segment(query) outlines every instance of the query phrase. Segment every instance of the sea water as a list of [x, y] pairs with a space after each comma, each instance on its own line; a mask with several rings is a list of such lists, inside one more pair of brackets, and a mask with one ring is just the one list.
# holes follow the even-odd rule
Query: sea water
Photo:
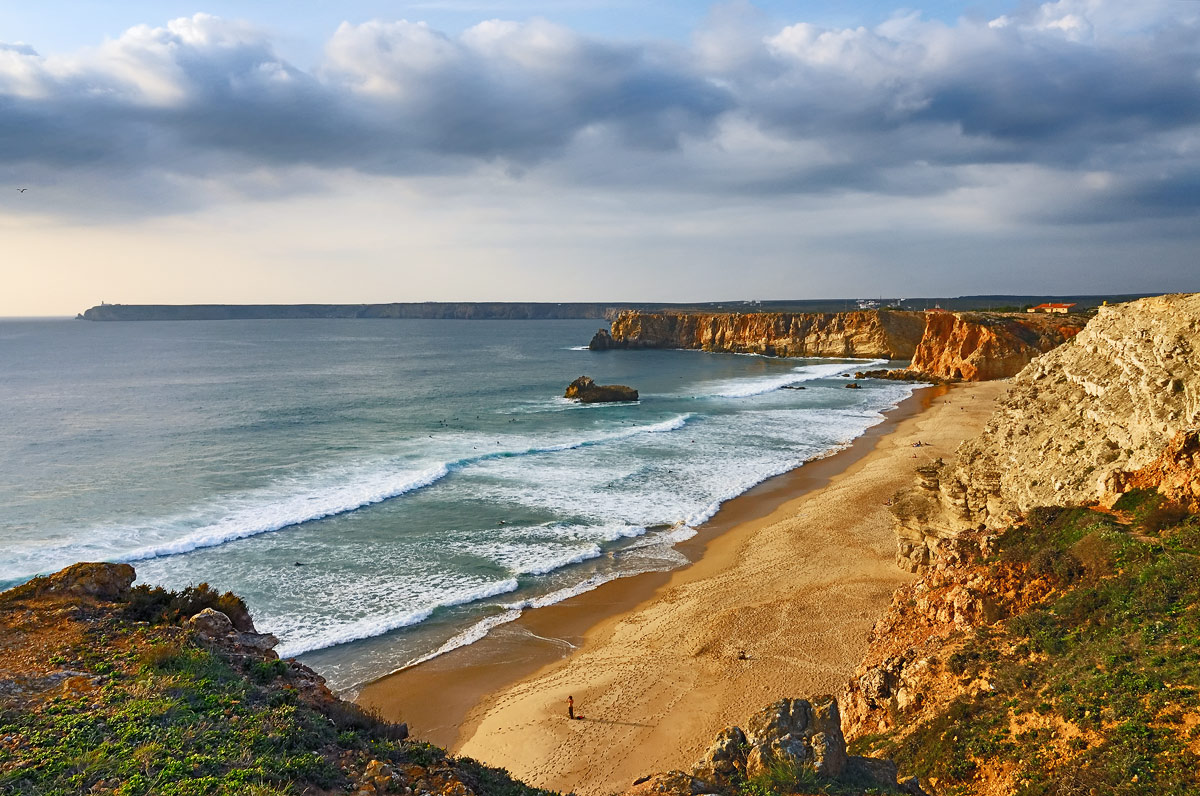
[[[177, 588], [202, 581], [245, 598], [260, 630], [279, 636], [281, 656], [300, 656], [342, 690], [472, 641], [531, 607], [550, 604], [624, 575], [679, 566], [684, 560], [673, 548], [728, 500], [767, 478], [844, 447], [911, 392], [911, 384], [866, 381], [851, 391], [843, 374], [881, 362], [810, 360], [666, 350], [591, 352], [585, 348], [598, 321], [327, 320], [107, 323], [59, 320], [0, 320], [0, 589], [79, 561], [131, 561], [141, 581]], [[561, 398], [566, 384], [583, 374], [640, 390], [638, 403], [579, 405]]]

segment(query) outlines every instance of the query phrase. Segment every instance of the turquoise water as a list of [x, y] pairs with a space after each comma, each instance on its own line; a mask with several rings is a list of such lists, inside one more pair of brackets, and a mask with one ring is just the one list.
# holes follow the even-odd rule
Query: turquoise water
[[[590, 352], [583, 348], [598, 324], [594, 321], [489, 321], [355, 320], [104, 323], [0, 320], [0, 586], [7, 587], [82, 559], [134, 562], [141, 580], [178, 588], [201, 580], [245, 597], [260, 629], [277, 634], [282, 655], [299, 655], [342, 689], [472, 640], [531, 606], [551, 603], [624, 574], [678, 566], [683, 558], [672, 548], [727, 500], [763, 480], [846, 445], [912, 391], [909, 384], [864, 382], [862, 390], [845, 390], [842, 375], [862, 361], [794, 360], [682, 351]], [[566, 384], [582, 374], [640, 389], [638, 403], [582, 406], [561, 399]]]

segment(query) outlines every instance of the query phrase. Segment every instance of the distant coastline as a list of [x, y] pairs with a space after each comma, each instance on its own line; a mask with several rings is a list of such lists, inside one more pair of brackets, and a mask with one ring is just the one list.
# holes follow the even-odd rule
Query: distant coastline
[[818, 299], [771, 301], [734, 301], [679, 303], [600, 302], [409, 302], [342, 304], [101, 304], [77, 314], [76, 319], [95, 321], [158, 321], [316, 319], [338, 318], [353, 319], [408, 319], [519, 320], [585, 319], [607, 320], [624, 309], [648, 312], [726, 312], [730, 313], [793, 312], [819, 313], [888, 307], [911, 310], [922, 310], [937, 307], [956, 311], [1010, 309], [1052, 301], [1076, 303], [1080, 312], [1102, 304], [1123, 302], [1153, 294], [1122, 294], [1117, 295], [1057, 296], [985, 295], [952, 297], [896, 298], [881, 297], [877, 300], [839, 299]]

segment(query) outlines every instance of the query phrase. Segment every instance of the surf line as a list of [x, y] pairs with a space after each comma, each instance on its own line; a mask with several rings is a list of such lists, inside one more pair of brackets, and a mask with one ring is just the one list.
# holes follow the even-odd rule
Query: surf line
[[379, 504], [433, 485], [451, 474], [485, 461], [559, 452], [620, 442], [645, 434], [666, 433], [683, 428], [697, 416], [689, 412], [664, 421], [599, 435], [592, 438], [517, 450], [496, 451], [457, 459], [404, 475], [398, 483], [383, 483], [364, 494], [345, 495], [345, 485], [336, 485], [317, 492], [298, 493], [271, 500], [269, 504], [280, 505], [282, 511], [274, 516], [256, 520], [254, 515], [262, 513], [263, 505], [252, 505], [172, 541], [137, 548], [113, 555], [110, 560], [122, 562], [134, 562], [186, 554], [197, 550], [213, 548], [236, 541], [297, 526], [309, 522], [349, 513], [370, 506]]

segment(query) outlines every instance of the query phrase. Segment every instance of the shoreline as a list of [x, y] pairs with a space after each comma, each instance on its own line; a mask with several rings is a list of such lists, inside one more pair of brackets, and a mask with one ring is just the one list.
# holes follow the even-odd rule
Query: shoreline
[[417, 665], [383, 676], [362, 686], [355, 701], [395, 721], [407, 721], [414, 736], [455, 751], [475, 732], [482, 717], [474, 715], [490, 696], [571, 655], [598, 624], [629, 613], [652, 598], [676, 576], [702, 562], [709, 547], [723, 535], [740, 529], [743, 533], [760, 527], [790, 504], [828, 485], [831, 481], [871, 454], [882, 439], [894, 433], [901, 424], [926, 412], [936, 399], [949, 393], [950, 386], [921, 386], [883, 415], [884, 419], [832, 454], [805, 462], [790, 471], [770, 478], [722, 504], [715, 515], [697, 528], [697, 535], [674, 545], [689, 563], [664, 572], [647, 572], [616, 579], [556, 604], [526, 610], [519, 619], [492, 629], [484, 638]]
[[[866, 652], [868, 633], [890, 604], [895, 589], [917, 577], [896, 567], [896, 538], [887, 504], [897, 490], [913, 485], [916, 466], [951, 455], [960, 442], [981, 432], [1007, 382], [981, 382], [922, 391], [902, 415], [898, 410], [845, 451], [794, 471], [795, 477], [830, 468], [813, 488], [722, 532], [695, 538], [704, 554], [690, 565], [666, 573], [614, 581], [618, 586], [528, 613], [522, 634], [496, 635], [493, 659], [460, 657], [458, 662], [440, 659], [376, 682], [359, 700], [396, 719], [409, 721], [416, 738], [450, 737], [452, 751], [507, 770], [534, 786], [589, 796], [624, 792], [636, 778], [655, 772], [690, 768], [722, 729], [738, 723], [779, 698], [839, 694]], [[538, 645], [550, 646], [550, 661], [529, 659]], [[565, 716], [567, 695], [574, 696], [577, 722]]]

